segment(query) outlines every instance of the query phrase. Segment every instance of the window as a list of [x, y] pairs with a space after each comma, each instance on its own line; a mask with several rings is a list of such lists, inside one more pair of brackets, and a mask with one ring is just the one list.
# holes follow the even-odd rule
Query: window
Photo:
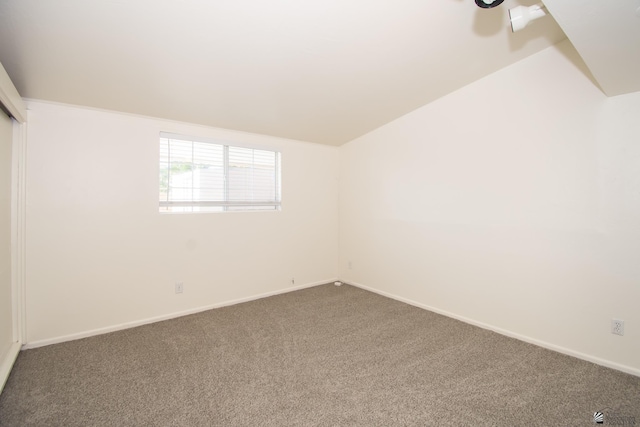
[[159, 212], [206, 212], [268, 210], [280, 210], [281, 203], [280, 192], [280, 152], [254, 149], [209, 142], [165, 133], [160, 133], [160, 144]]

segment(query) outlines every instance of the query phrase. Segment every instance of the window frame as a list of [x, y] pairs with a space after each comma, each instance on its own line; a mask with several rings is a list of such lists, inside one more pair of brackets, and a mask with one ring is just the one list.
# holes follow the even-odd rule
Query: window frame
[[[282, 152], [272, 147], [266, 147], [213, 138], [206, 138], [175, 133], [161, 131], [158, 138], [159, 158], [158, 164], [159, 168], [158, 178], [159, 190], [158, 209], [160, 214], [175, 214], [186, 213], [190, 214], [205, 213], [252, 212], [278, 212], [282, 210]], [[223, 200], [185, 200], [181, 201], [161, 200], [162, 188], [162, 179], [161, 175], [163, 162], [162, 151], [162, 139], [167, 139], [167, 147], [170, 151], [169, 140], [178, 140], [191, 143], [193, 148], [194, 143], [210, 144], [222, 147], [223, 173]], [[231, 181], [229, 173], [229, 148], [233, 148], [270, 153], [274, 153], [273, 178], [273, 188], [274, 200], [230, 200], [230, 191]], [[171, 176], [168, 170], [167, 181], [167, 200], [171, 190]], [[171, 210], [171, 208], [190, 208], [190, 210]], [[171, 161], [167, 160], [168, 169], [171, 170]], [[190, 189], [194, 190], [194, 183], [192, 178]], [[220, 208], [219, 210], [205, 208]], [[195, 160], [192, 156], [192, 165]], [[254, 169], [255, 163], [250, 168]], [[194, 172], [194, 166], [190, 171]]]

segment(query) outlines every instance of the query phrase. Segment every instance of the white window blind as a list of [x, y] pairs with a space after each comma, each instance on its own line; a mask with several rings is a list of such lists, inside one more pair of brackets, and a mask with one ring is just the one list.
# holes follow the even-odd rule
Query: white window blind
[[262, 210], [279, 210], [281, 205], [280, 190], [280, 153], [275, 151], [261, 150], [195, 140], [191, 138], [161, 133], [160, 138], [160, 177], [159, 208], [160, 212], [208, 212]]

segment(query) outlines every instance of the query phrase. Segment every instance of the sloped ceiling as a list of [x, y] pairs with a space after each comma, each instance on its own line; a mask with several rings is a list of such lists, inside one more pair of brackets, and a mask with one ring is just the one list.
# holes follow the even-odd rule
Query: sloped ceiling
[[560, 25], [596, 79], [604, 93], [611, 96], [640, 91], [640, 0], [545, 0], [545, 6]]
[[521, 4], [530, 5], [536, 1], [508, 0], [494, 9], [479, 9], [472, 0], [325, 0], [321, 1], [301, 0], [0, 0], [0, 59], [22, 96], [26, 97], [120, 111], [327, 144], [340, 145], [463, 86], [566, 38], [552, 17], [537, 21], [524, 31], [513, 34], [509, 29], [507, 9]]

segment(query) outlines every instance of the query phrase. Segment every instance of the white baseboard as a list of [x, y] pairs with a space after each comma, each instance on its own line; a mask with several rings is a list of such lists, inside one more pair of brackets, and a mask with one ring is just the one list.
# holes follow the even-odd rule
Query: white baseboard
[[513, 338], [570, 356], [640, 377], [640, 369], [624, 365], [560, 346], [532, 338], [510, 331], [439, 309], [405, 298], [383, 291], [360, 284], [356, 282], [339, 279], [344, 283], [414, 306], [446, 316], [476, 326]]
[[113, 332], [162, 321], [184, 316], [222, 307], [229, 306], [277, 295], [313, 287], [334, 282], [337, 278], [332, 278], [324, 280], [291, 287], [242, 298], [209, 305], [153, 317], [86, 331], [48, 339], [29, 342], [23, 345], [22, 349], [29, 349], [70, 341]]
[[16, 342], [11, 345], [9, 350], [2, 361], [0, 361], [0, 393], [1, 393], [7, 380], [9, 376], [14, 363], [19, 353], [21, 347], [20, 343]]

